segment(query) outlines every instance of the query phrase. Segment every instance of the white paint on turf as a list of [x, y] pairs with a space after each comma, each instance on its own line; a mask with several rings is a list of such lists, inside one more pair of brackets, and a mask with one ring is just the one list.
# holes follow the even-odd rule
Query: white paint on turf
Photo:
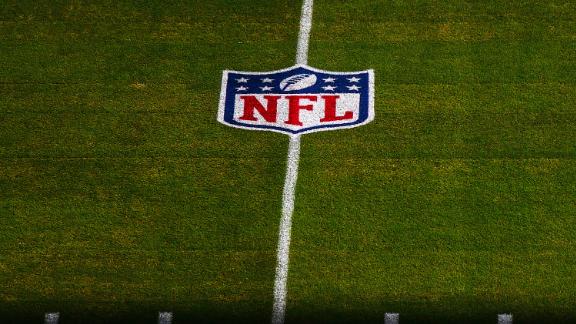
[[312, 74], [300, 74], [296, 75], [293, 75], [281, 81], [279, 85], [281, 90], [286, 91], [292, 91], [304, 89], [313, 86], [317, 81], [316, 75]]
[[[272, 320], [272, 324], [283, 324], [285, 317], [289, 255], [292, 219], [295, 197], [295, 191], [297, 179], [300, 151], [300, 135], [290, 136], [287, 163], [287, 168], [283, 192], [282, 211], [278, 245], [276, 275], [274, 289], [274, 298]], [[313, 0], [303, 0], [299, 30], [296, 58], [296, 64], [307, 64], [309, 38], [312, 25], [312, 16]]]
[[312, 24], [312, 18], [313, 0], [304, 0], [301, 11], [301, 15], [298, 40], [296, 56], [296, 64], [302, 64], [307, 65], [308, 55], [308, 48], [310, 35]]
[[[223, 72], [217, 119], [222, 124], [236, 128], [258, 131], [274, 131], [292, 136], [322, 131], [346, 129], [362, 126], [374, 120], [374, 71], [370, 69], [362, 71], [344, 72], [327, 71], [301, 64], [297, 64], [291, 67], [274, 71], [256, 72], [225, 70]], [[261, 80], [273, 80], [265, 83]], [[273, 89], [264, 91], [264, 87]]]
[[513, 322], [513, 315], [511, 314], [499, 314], [498, 317], [498, 324], [512, 324]]
[[272, 320], [272, 324], [281, 324], [284, 322], [286, 303], [288, 270], [289, 260], [289, 251], [291, 234], [292, 216], [294, 208], [295, 194], [295, 189], [297, 180], [300, 150], [300, 136], [291, 136], [289, 144], [287, 163], [287, 169], [283, 193], [282, 210], [282, 214], [279, 232], [278, 250], [277, 259], [276, 276], [274, 290], [274, 300]]
[[385, 324], [399, 324], [399, 313], [385, 313]]
[[57, 312], [55, 313], [45, 313], [45, 317], [44, 322], [46, 324], [58, 324], [59, 320], [59, 313]]
[[159, 312], [158, 319], [158, 324], [171, 324], [172, 322], [173, 316], [172, 312]]

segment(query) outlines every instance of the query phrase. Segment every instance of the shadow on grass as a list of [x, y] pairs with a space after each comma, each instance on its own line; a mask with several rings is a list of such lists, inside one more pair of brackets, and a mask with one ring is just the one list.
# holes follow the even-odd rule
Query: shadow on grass
[[[104, 323], [157, 323], [158, 311], [170, 311], [174, 313], [173, 323], [270, 323], [271, 304], [240, 303], [224, 305], [210, 302], [172, 305], [164, 303], [118, 303], [110, 302], [96, 303], [67, 301], [63, 302], [43, 302], [9, 303], [0, 304], [0, 323], [26, 324], [31, 323], [43, 323], [45, 312], [60, 312], [60, 324], [75, 323], [99, 324]], [[303, 324], [314, 323], [384, 323], [384, 312], [400, 312], [400, 324], [415, 323], [419, 324], [430, 323], [452, 324], [459, 323], [497, 323], [497, 313], [512, 313], [514, 317], [514, 324], [576, 323], [576, 310], [557, 308], [543, 311], [541, 304], [534, 307], [527, 305], [493, 305], [477, 300], [469, 300], [463, 304], [462, 301], [445, 300], [432, 303], [413, 302], [401, 302], [394, 304], [389, 304], [382, 310], [368, 309], [364, 311], [357, 309], [346, 310], [336, 309], [328, 305], [320, 309], [294, 306], [288, 309], [286, 322]]]
[[176, 324], [181, 323], [262, 323], [269, 322], [269, 311], [271, 307], [266, 307], [266, 311], [259, 309], [253, 305], [226, 305], [226, 309], [219, 309], [218, 305], [211, 305], [206, 303], [187, 306], [185, 305], [170, 306], [158, 303], [78, 303], [68, 301], [64, 302], [35, 302], [16, 304], [0, 304], [0, 324], [15, 324], [44, 323], [44, 314], [48, 312], [60, 312], [59, 324], [75, 323], [98, 324], [105, 324], [158, 323], [158, 311], [168, 311], [173, 312], [174, 316], [172, 323]]
[[[475, 296], [457, 296], [434, 300], [422, 299], [374, 302], [367, 300], [363, 305], [358, 301], [342, 304], [338, 304], [340, 309], [333, 305], [313, 306], [305, 305], [290, 308], [287, 313], [289, 323], [305, 324], [310, 323], [384, 323], [385, 312], [400, 313], [400, 324], [426, 324], [430, 323], [451, 324], [496, 324], [498, 314], [513, 314], [513, 324], [519, 324], [576, 323], [576, 309], [567, 303], [555, 303], [554, 301], [536, 297], [528, 303], [512, 299], [504, 299], [500, 302], [490, 301]], [[346, 306], [350, 309], [341, 309]]]

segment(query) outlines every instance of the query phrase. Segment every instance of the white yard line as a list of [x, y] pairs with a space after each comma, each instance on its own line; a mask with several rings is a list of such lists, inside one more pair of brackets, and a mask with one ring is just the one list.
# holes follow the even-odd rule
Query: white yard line
[[[272, 320], [272, 324], [283, 324], [285, 317], [289, 255], [292, 219], [294, 207], [296, 182], [297, 182], [298, 170], [300, 151], [300, 135], [290, 136], [287, 163], [287, 167], [282, 199], [282, 213], [279, 234], [276, 274], [274, 289], [274, 298]], [[312, 25], [312, 16], [313, 0], [304, 0], [302, 6], [297, 49], [296, 58], [296, 64], [307, 64], [309, 38]]]
[[312, 24], [312, 16], [313, 0], [304, 0], [301, 11], [301, 15], [298, 40], [296, 58], [296, 64], [302, 64], [307, 65], [308, 55], [308, 47], [310, 35]]
[[300, 148], [300, 136], [289, 137], [290, 139], [287, 162], [287, 168], [284, 188], [283, 192], [282, 213], [279, 235], [276, 274], [274, 290], [274, 301], [272, 319], [272, 324], [280, 324], [284, 323], [286, 303], [289, 256], [289, 251], [292, 220], [292, 216], [294, 208], [295, 188], [297, 179]]
[[44, 323], [47, 324], [58, 324], [59, 320], [59, 317], [60, 313], [58, 312], [54, 313], [45, 313], [45, 318]]

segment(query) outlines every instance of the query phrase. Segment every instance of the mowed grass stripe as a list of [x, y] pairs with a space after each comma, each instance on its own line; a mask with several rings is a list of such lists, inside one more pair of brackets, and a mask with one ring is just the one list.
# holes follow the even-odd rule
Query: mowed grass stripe
[[[187, 19], [183, 20], [149, 21], [130, 24], [105, 21], [87, 21], [61, 20], [49, 22], [35, 18], [31, 21], [25, 19], [0, 22], [0, 40], [19, 42], [35, 41], [40, 42], [60, 42], [64, 40], [130, 42], [136, 41], [145, 42], [153, 42], [174, 43], [203, 41], [207, 43], [222, 44], [232, 37], [238, 42], [258, 43], [257, 38], [267, 42], [283, 41], [294, 37], [293, 32], [285, 28], [284, 16], [272, 20], [253, 19], [258, 16], [236, 16], [232, 18], [213, 19], [213, 17], [205, 17], [201, 21]], [[238, 27], [230, 31], [226, 23], [226, 19], [235, 19]], [[200, 30], [205, 32], [199, 34]]]
[[[98, 113], [162, 113], [185, 114], [199, 113], [201, 107], [210, 107], [218, 95], [210, 90], [187, 91], [193, 88], [187, 83], [160, 83], [126, 82], [110, 82], [65, 84], [11, 83], [0, 84], [0, 90], [7, 95], [0, 97], [1, 114], [33, 112], [38, 113], [79, 113], [83, 114]], [[514, 83], [400, 84], [388, 83], [383, 79], [376, 91], [376, 96], [385, 108], [380, 110], [380, 114], [401, 113], [416, 114], [464, 112], [475, 113], [514, 113], [519, 114], [540, 112], [573, 114], [573, 103], [576, 99], [576, 83]], [[207, 119], [211, 116], [195, 114], [200, 117]], [[443, 95], [437, 96], [440, 91]]]
[[[15, 1], [9, 0], [0, 10], [0, 30], [6, 31], [0, 38], [4, 40], [29, 41], [48, 41], [56, 43], [66, 40], [75, 41], [90, 41], [99, 40], [112, 42], [122, 40], [133, 42], [147, 41], [153, 43], [172, 38], [176, 42], [229, 43], [241, 41], [255, 41], [259, 38], [266, 42], [286, 38], [296, 39], [290, 28], [286, 28], [286, 22], [298, 21], [299, 14], [298, 9], [299, 4], [291, 1], [269, 1], [266, 6], [254, 5], [251, 1], [241, 0], [234, 3], [224, 0], [191, 3], [181, 2], [164, 3], [157, 1], [142, 3], [131, 1], [116, 2], [112, 1], [100, 1], [96, 3], [77, 2], [71, 3], [56, 1]], [[171, 36], [178, 33], [186, 34], [186, 38], [175, 39]]]
[[[222, 67], [243, 66], [247, 69], [265, 66], [269, 69], [277, 69], [283, 66], [279, 63], [289, 60], [294, 51], [289, 49], [295, 41], [269, 42], [258, 40], [262, 43], [248, 44], [233, 42], [215, 44], [199, 42], [198, 43], [182, 42], [176, 44], [157, 42], [107, 42], [103, 40], [98, 42], [85, 41], [35, 42], [18, 43], [4, 42], [6, 49], [0, 53], [0, 61], [5, 67], [0, 72], [0, 83], [94, 83], [122, 81], [132, 84], [136, 82], [143, 83], [186, 83], [196, 91], [219, 88], [221, 76]], [[267, 55], [255, 60], [262, 46], [267, 46]]]
[[[216, 66], [227, 66], [233, 57], [236, 66], [245, 66], [244, 69], [281, 68], [279, 61], [288, 61], [292, 51], [287, 50], [293, 41], [266, 43], [266, 56], [261, 58], [257, 55], [264, 44], [223, 44], [219, 46], [204, 43], [194, 44], [181, 43], [177, 44], [135, 42], [131, 43], [109, 43], [73, 42], [62, 44], [29, 42], [25, 44], [10, 46], [0, 53], [0, 60], [7, 68], [0, 70], [0, 82], [5, 83], [37, 82], [42, 83], [57, 82], [70, 83], [123, 81], [128, 82], [158, 82], [185, 82], [198, 89], [219, 87], [220, 72]], [[572, 72], [576, 67], [575, 41], [542, 41], [538, 40], [492, 41], [475, 43], [457, 42], [411, 42], [403, 44], [363, 41], [358, 44], [345, 39], [341, 42], [311, 41], [311, 53], [317, 52], [320, 58], [325, 53], [331, 53], [331, 59], [323, 64], [325, 69], [335, 69], [339, 66], [347, 65], [354, 70], [361, 70], [364, 65], [371, 66], [380, 72], [379, 82], [405, 84], [510, 83], [543, 83], [550, 82], [574, 84]]]
[[561, 1], [552, 1], [544, 3], [536, 1], [505, 3], [498, 1], [485, 1], [476, 3], [467, 1], [452, 1], [441, 3], [432, 1], [404, 2], [381, 2], [356, 2], [334, 5], [320, 4], [321, 8], [315, 23], [315, 41], [327, 41], [337, 38], [351, 42], [364, 41], [372, 43], [390, 42], [395, 43], [408, 43], [422, 41], [451, 42], [481, 42], [493, 40], [503, 41], [524, 40], [574, 40], [576, 36], [574, 32], [576, 8], [572, 3]]
[[[416, 160], [399, 159], [393, 160], [337, 159], [338, 163], [326, 165], [324, 161], [302, 158], [300, 202], [297, 211], [301, 232], [294, 239], [294, 245], [299, 250], [361, 251], [375, 252], [381, 250], [436, 250], [472, 251], [476, 250], [524, 253], [536, 250], [571, 249], [575, 247], [576, 235], [571, 230], [575, 221], [570, 212], [575, 207], [574, 192], [576, 188], [576, 161], [548, 159], [516, 160], [480, 160], [476, 159]], [[306, 194], [315, 190], [315, 196]], [[316, 235], [321, 230], [325, 231], [323, 235]], [[319, 188], [318, 183], [326, 184]]]
[[561, 0], [548, 1], [544, 3], [536, 0], [532, 0], [521, 2], [503, 2], [496, 0], [492, 0], [480, 2], [471, 2], [463, 0], [459, 0], [439, 3], [433, 0], [425, 0], [414, 2], [403, 1], [389, 2], [383, 1], [379, 2], [357, 1], [335, 4], [328, 2], [317, 3], [318, 13], [315, 17], [315, 24], [326, 22], [348, 24], [357, 24], [361, 21], [365, 22], [398, 21], [407, 23], [424, 22], [431, 23], [441, 21], [458, 21], [475, 20], [493, 22], [511, 20], [532, 20], [536, 24], [542, 24], [562, 20], [574, 21], [574, 13], [576, 13], [576, 6], [572, 3]]
[[390, 158], [426, 159], [473, 158], [487, 159], [516, 158], [560, 158], [573, 159], [575, 151], [570, 141], [564, 140], [576, 132], [571, 115], [561, 114], [468, 114], [464, 113], [442, 114], [389, 114], [383, 113], [370, 126], [350, 134], [342, 133], [331, 136], [324, 134], [313, 135], [303, 147], [311, 150], [310, 156], [329, 158], [363, 158], [367, 159]]
[[111, 23], [142, 24], [164, 22], [190, 21], [207, 22], [213, 21], [227, 23], [232, 19], [240, 18], [252, 21], [261, 21], [265, 22], [278, 21], [298, 22], [300, 5], [291, 1], [271, 1], [265, 6], [255, 6], [251, 0], [241, 0], [231, 3], [227, 0], [218, 0], [207, 2], [196, 2], [192, 5], [187, 2], [174, 2], [166, 3], [158, 1], [152, 1], [144, 3], [137, 1], [125, 1], [121, 2], [106, 0], [102, 0], [95, 3], [76, 2], [72, 3], [61, 1], [8, 0], [0, 10], [4, 21], [52, 21], [87, 22], [93, 21]]
[[[317, 35], [315, 39], [328, 42], [335, 37], [355, 41], [390, 42], [403, 44], [416, 41], [433, 41], [442, 42], [461, 41], [470, 43], [494, 40], [505, 41], [520, 39], [533, 40], [574, 40], [576, 36], [574, 30], [576, 26], [576, 20], [555, 20], [542, 24], [537, 18], [527, 19], [507, 19], [488, 21], [474, 17], [464, 20], [454, 20], [422, 22], [390, 21], [368, 21], [350, 26], [345, 24], [335, 25], [329, 22], [317, 23]], [[355, 32], [350, 33], [351, 27]]]
[[[262, 134], [259, 138], [253, 133], [234, 131], [220, 125], [204, 126], [213, 122], [212, 114], [199, 117], [195, 114], [86, 114], [66, 113], [50, 114], [23, 113], [0, 115], [1, 158], [27, 157], [142, 157], [153, 156], [176, 157], [268, 157], [281, 158], [285, 144], [280, 135]], [[312, 148], [310, 157], [351, 157], [360, 155], [367, 158], [387, 157], [464, 158], [548, 157], [573, 158], [576, 149], [571, 142], [560, 140], [576, 133], [576, 118], [573, 114], [539, 113], [508, 114], [504, 113], [467, 113], [463, 112], [443, 113], [389, 114], [385, 112], [379, 115], [379, 119], [364, 129], [353, 132], [346, 131], [336, 134], [322, 134], [309, 136], [303, 146]], [[238, 138], [245, 138], [243, 142], [227, 151], [222, 152], [222, 145], [234, 145]], [[356, 144], [359, 140], [364, 143], [360, 148]]]
[[554, 82], [538, 83], [466, 83], [450, 84], [440, 83], [431, 85], [411, 84], [392, 84], [386, 82], [386, 75], [376, 93], [383, 108], [379, 110], [380, 114], [398, 113], [417, 114], [465, 112], [475, 114], [485, 113], [490, 114], [519, 114], [544, 113], [548, 114], [559, 113], [572, 114], [574, 109], [572, 102], [576, 101], [576, 85], [572, 83], [558, 83]]
[[[104, 114], [88, 114], [66, 113], [44, 114], [28, 113], [0, 115], [1, 130], [0, 134], [2, 146], [0, 156], [4, 158], [25, 157], [92, 157], [150, 157], [154, 156], [187, 157], [281, 157], [281, 150], [285, 145], [284, 138], [279, 135], [263, 135], [259, 137], [252, 133], [230, 130], [226, 127], [214, 123], [215, 115], [206, 113], [205, 107], [201, 107], [202, 112], [187, 114], [140, 114], [126, 113]], [[223, 150], [222, 146], [229, 145], [230, 149]], [[238, 143], [239, 138], [246, 140]]]
[[[268, 159], [252, 159], [166, 160], [144, 159], [140, 160], [20, 160], [6, 161], [0, 172], [0, 182], [4, 189], [1, 204], [11, 216], [1, 220], [8, 233], [1, 240], [8, 244], [15, 236], [23, 235], [22, 244], [42, 241], [39, 246], [49, 246], [84, 244], [84, 248], [98, 248], [98, 245], [91, 246], [89, 237], [94, 236], [98, 244], [108, 244], [105, 238], [114, 234], [103, 228], [114, 228], [121, 234], [122, 230], [135, 229], [139, 235], [130, 247], [137, 248], [155, 248], [154, 244], [166, 244], [188, 249], [227, 250], [253, 242], [242, 248], [253, 249], [259, 245], [263, 249], [274, 249], [274, 232], [267, 232], [266, 227], [274, 223], [274, 219], [261, 211], [279, 209], [281, 204], [272, 194], [281, 194], [282, 177], [253, 176], [271, 173], [284, 165], [282, 161], [272, 161]], [[62, 241], [58, 238], [66, 235], [61, 231], [71, 231], [80, 241]], [[247, 187], [241, 191], [231, 193], [221, 189], [231, 185]], [[120, 243], [125, 237], [118, 235], [117, 239]], [[39, 232], [48, 237], [34, 236]], [[266, 244], [260, 240], [271, 238]], [[157, 235], [158, 241], [151, 239]], [[249, 197], [262, 197], [255, 200]]]
[[[476, 42], [492, 40], [510, 40], [519, 38], [553, 40], [575, 40], [576, 20], [557, 20], [544, 25], [535, 25], [536, 20], [519, 21], [513, 20], [492, 22], [469, 20], [459, 21], [407, 23], [399, 21], [387, 22], [369, 22], [355, 26], [357, 32], [350, 36], [348, 32], [349, 26], [344, 25], [334, 28], [332, 24], [318, 23], [317, 39], [328, 41], [334, 37], [361, 40], [372, 39], [379, 42], [394, 42], [401, 43], [413, 41], [457, 41]], [[228, 38], [220, 21], [207, 22], [166, 22], [154, 24], [147, 23], [125, 30], [124, 24], [63, 22], [49, 23], [36, 21], [31, 23], [25, 22], [0, 22], [0, 39], [7, 41], [45, 41], [56, 42], [66, 40], [90, 40], [95, 41], [110, 40], [117, 41], [176, 42], [191, 42], [200, 39], [217, 44]], [[243, 42], [258, 43], [253, 38], [254, 34], [267, 41], [282, 41], [294, 35], [285, 31], [282, 22], [240, 22], [238, 28], [232, 31], [233, 37]], [[201, 35], [193, 34], [198, 30], [208, 31]]]
[[332, 58], [324, 63], [326, 69], [337, 69], [346, 66], [354, 70], [361, 70], [363, 66], [371, 66], [380, 74], [377, 82], [397, 84], [448, 84], [475, 83], [488, 84], [533, 83], [561, 83], [574, 84], [575, 80], [572, 73], [576, 64], [576, 52], [574, 48], [575, 41], [557, 41], [525, 40], [503, 41], [497, 40], [473, 43], [461, 42], [441, 42], [417, 41], [400, 44], [387, 42], [373, 42], [366, 40], [355, 42], [345, 39], [339, 43], [325, 41], [311, 42], [311, 53], [318, 53], [311, 56], [311, 62], [325, 60], [328, 54]]
[[[3, 271], [14, 284], [2, 292], [15, 298], [10, 303], [18, 301], [18, 291], [23, 289], [34, 295], [28, 300], [58, 303], [59, 300], [68, 302], [73, 300], [100, 303], [108, 303], [107, 307], [113, 307], [114, 299], [126, 302], [141, 300], [168, 304], [172, 302], [219, 300], [225, 304], [225, 293], [232, 294], [230, 301], [236, 296], [244, 295], [243, 301], [249, 300], [249, 292], [257, 292], [264, 301], [264, 295], [269, 296], [269, 286], [266, 282], [271, 274], [269, 270], [273, 268], [273, 255], [265, 251], [170, 251], [166, 254], [148, 250], [120, 250], [109, 253], [101, 251], [90, 251], [86, 253], [79, 253], [72, 250], [59, 251], [54, 249], [30, 250], [30, 258], [21, 263], [16, 267], [6, 266], [14, 272]], [[69, 271], [82, 279], [77, 282], [82, 287], [75, 287], [76, 281], [67, 280], [60, 275]], [[16, 258], [17, 252], [3, 252], [3, 259]], [[141, 263], [142, 258], [146, 260], [145, 265], [149, 273], [144, 272], [136, 263]], [[170, 295], [175, 293], [182, 296], [178, 298]], [[117, 291], [111, 290], [112, 286], [118, 286]]]

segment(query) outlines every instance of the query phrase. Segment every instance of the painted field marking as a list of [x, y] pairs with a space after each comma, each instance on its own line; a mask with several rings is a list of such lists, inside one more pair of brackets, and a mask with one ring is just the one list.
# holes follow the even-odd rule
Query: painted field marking
[[308, 60], [308, 53], [309, 41], [312, 24], [312, 20], [313, 0], [304, 0], [301, 11], [301, 17], [300, 22], [298, 39], [296, 57], [296, 64], [301, 64], [306, 65]]
[[173, 316], [172, 312], [159, 312], [158, 319], [158, 324], [171, 324], [172, 322]]
[[[287, 160], [287, 167], [282, 200], [282, 212], [277, 253], [277, 262], [274, 289], [273, 313], [271, 322], [274, 324], [283, 324], [285, 318], [289, 256], [292, 220], [292, 216], [294, 208], [296, 181], [297, 183], [298, 170], [300, 151], [300, 135], [290, 137]], [[313, 0], [304, 0], [302, 5], [296, 56], [296, 64], [301, 64], [306, 65], [308, 60], [308, 53], [309, 41], [312, 24], [312, 18]]]
[[499, 314], [498, 317], [498, 324], [512, 324], [513, 322], [513, 315], [511, 314]]
[[274, 285], [274, 297], [271, 322], [275, 324], [284, 324], [286, 304], [290, 240], [300, 153], [300, 135], [322, 131], [348, 129], [364, 125], [374, 120], [374, 71], [370, 69], [362, 71], [346, 72], [327, 71], [307, 66], [308, 52], [313, 12], [313, 0], [303, 0], [302, 4], [295, 63], [292, 67], [271, 71], [263, 72], [223, 70], [217, 121], [231, 127], [259, 131], [271, 131], [289, 135], [286, 173], [282, 198], [282, 209], [278, 236], [277, 261]]
[[58, 324], [59, 320], [59, 317], [60, 313], [58, 312], [54, 313], [45, 313], [44, 322], [46, 324]]
[[398, 324], [399, 322], [399, 313], [385, 313], [385, 324]]
[[274, 290], [274, 299], [272, 321], [273, 324], [280, 324], [284, 322], [286, 303], [289, 256], [289, 250], [291, 234], [292, 217], [294, 206], [295, 190], [298, 172], [298, 168], [300, 151], [300, 136], [290, 137], [287, 162], [287, 168], [283, 193], [282, 212], [279, 234], [276, 274]]

